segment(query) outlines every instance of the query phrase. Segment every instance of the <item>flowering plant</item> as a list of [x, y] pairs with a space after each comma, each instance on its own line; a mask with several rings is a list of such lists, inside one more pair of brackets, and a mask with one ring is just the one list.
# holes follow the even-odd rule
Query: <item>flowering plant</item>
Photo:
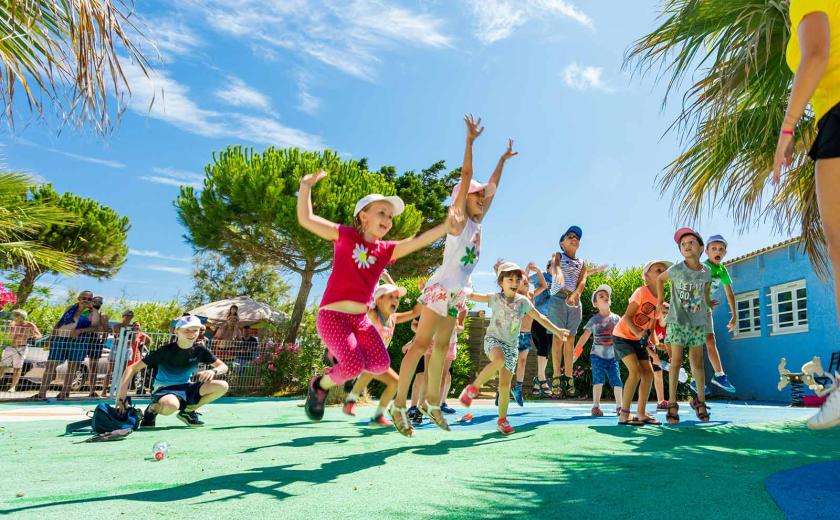
[[16, 296], [12, 290], [5, 288], [4, 284], [0, 281], [0, 308], [1, 308], [8, 304], [12, 304], [16, 303]]
[[287, 390], [294, 384], [301, 351], [300, 347], [293, 343], [265, 343], [259, 356], [254, 360], [259, 369], [260, 377], [265, 388], [272, 393]]

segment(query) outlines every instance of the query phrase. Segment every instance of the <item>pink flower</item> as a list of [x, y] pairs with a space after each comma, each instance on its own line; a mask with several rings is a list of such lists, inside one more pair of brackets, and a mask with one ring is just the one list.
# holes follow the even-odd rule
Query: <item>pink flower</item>
[[269, 362], [268, 365], [268, 369], [272, 371], [275, 370], [275, 365], [271, 362]]

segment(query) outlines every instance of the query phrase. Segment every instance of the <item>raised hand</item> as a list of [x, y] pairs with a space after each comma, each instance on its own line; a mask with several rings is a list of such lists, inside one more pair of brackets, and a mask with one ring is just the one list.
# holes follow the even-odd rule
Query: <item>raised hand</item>
[[788, 168], [792, 163], [792, 158], [794, 139], [794, 135], [780, 133], [774, 157], [773, 172], [772, 171], [771, 181], [774, 185], [778, 185], [780, 181], [782, 167]]
[[534, 263], [536, 262], [530, 261], [527, 266], [527, 270], [530, 272], [539, 272], [540, 270], [536, 264]]
[[461, 210], [455, 206], [451, 206], [448, 211], [447, 224], [447, 233], [454, 236], [460, 235], [464, 228], [466, 220]]
[[604, 264], [597, 266], [587, 266], [587, 274], [593, 274], [602, 273], [608, 270], [608, 265]]
[[502, 156], [502, 160], [506, 161], [512, 157], [516, 156], [519, 152], [515, 151], [514, 152], [512, 148], [513, 146], [513, 139], [509, 139], [509, 142], [508, 147], [504, 154]]
[[484, 128], [481, 124], [481, 118], [475, 119], [473, 115], [470, 114], [463, 117], [467, 127], [467, 140], [474, 141], [478, 137], [479, 137], [484, 130]]
[[327, 176], [327, 172], [323, 170], [313, 174], [308, 174], [302, 177], [300, 181], [301, 186], [311, 187], [321, 180]]

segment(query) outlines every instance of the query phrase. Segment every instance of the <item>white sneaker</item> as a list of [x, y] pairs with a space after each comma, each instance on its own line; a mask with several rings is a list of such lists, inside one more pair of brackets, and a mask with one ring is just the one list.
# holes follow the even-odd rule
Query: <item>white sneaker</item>
[[818, 430], [831, 428], [840, 425], [840, 373], [836, 373], [833, 379], [833, 383], [827, 399], [820, 408], [819, 412], [808, 420], [807, 424], [810, 429]]

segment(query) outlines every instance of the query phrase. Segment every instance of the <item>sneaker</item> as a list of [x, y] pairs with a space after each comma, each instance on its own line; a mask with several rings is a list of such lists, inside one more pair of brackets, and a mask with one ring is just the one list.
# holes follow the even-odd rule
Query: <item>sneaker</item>
[[319, 421], [323, 418], [324, 412], [324, 404], [327, 397], [327, 391], [320, 387], [320, 376], [316, 376], [311, 379], [304, 407], [307, 417], [313, 421]]
[[478, 395], [478, 388], [473, 385], [467, 385], [464, 389], [460, 395], [459, 400], [461, 404], [468, 408], [471, 404], [473, 399]]
[[388, 419], [382, 414], [379, 414], [371, 418], [370, 424], [373, 426], [386, 427], [390, 427], [394, 426], [393, 422]]
[[522, 382], [516, 382], [511, 390], [511, 394], [515, 401], [520, 407], [524, 406], [524, 399], [522, 386]]
[[157, 414], [150, 410], [151, 404], [144, 411], [140, 426], [142, 427], [146, 427], [150, 428], [155, 426]]
[[[696, 396], [697, 394], [696, 382], [697, 381], [693, 380], [688, 385], [690, 390], [692, 394]], [[704, 393], [707, 398], [711, 393], [710, 389], [709, 388], [707, 384], [704, 388]]]
[[356, 380], [354, 378], [353, 380], [349, 380], [344, 383], [343, 388], [345, 393], [351, 393]]
[[445, 402], [441, 404], [440, 408], [442, 413], [447, 414], [452, 414], [456, 413], [456, 410], [452, 408], [446, 403]]
[[668, 406], [668, 401], [664, 400], [657, 404], [657, 411], [660, 411], [667, 410]]
[[604, 415], [602, 411], [599, 406], [596, 405], [591, 408], [591, 415], [594, 417], [603, 417]]
[[417, 426], [418, 426], [422, 425], [423, 421], [423, 414], [417, 408], [416, 412], [413, 417], [410, 417], [412, 425]]
[[816, 430], [826, 429], [840, 425], [840, 389], [840, 373], [836, 373], [834, 379], [833, 386], [829, 393], [827, 399], [823, 404], [817, 414], [810, 418], [807, 422], [808, 428]]
[[415, 406], [411, 406], [407, 411], [407, 415], [409, 419], [413, 421], [416, 416], [419, 415], [419, 411], [417, 407]]
[[177, 418], [183, 422], [188, 426], [193, 427], [197, 427], [204, 426], [205, 423], [198, 418], [200, 414], [194, 411], [190, 412], [182, 411], [177, 414]]
[[736, 393], [736, 389], [729, 381], [727, 376], [724, 374], [720, 376], [716, 376], [712, 377], [711, 382], [725, 391], [732, 394]]
[[345, 401], [343, 408], [343, 413], [350, 416], [356, 416], [356, 401], [350, 400]]
[[506, 418], [499, 418], [497, 422], [497, 427], [498, 431], [504, 435], [508, 435], [514, 433], [515, 429], [509, 423]]

